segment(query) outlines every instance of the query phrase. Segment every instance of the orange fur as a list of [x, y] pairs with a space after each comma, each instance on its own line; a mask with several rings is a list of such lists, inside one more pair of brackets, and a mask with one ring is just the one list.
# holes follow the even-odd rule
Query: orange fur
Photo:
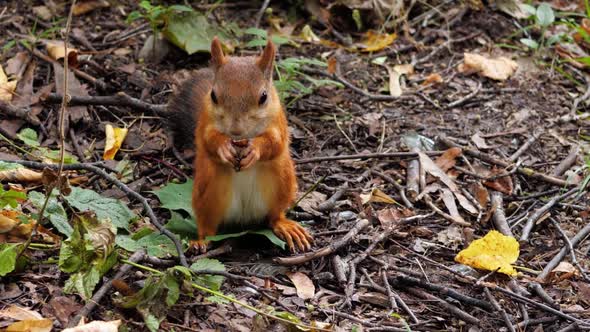
[[[192, 204], [197, 218], [198, 240], [193, 244], [203, 253], [206, 249], [205, 237], [215, 235], [220, 225], [231, 224], [236, 221], [227, 219], [239, 219], [239, 223], [251, 226], [258, 224], [262, 220], [249, 220], [262, 217], [278, 236], [284, 239], [291, 249], [309, 250], [312, 238], [299, 224], [285, 218], [284, 212], [295, 199], [297, 184], [294, 165], [289, 152], [289, 138], [287, 120], [277, 92], [272, 82], [273, 63], [275, 53], [274, 46], [270, 41], [259, 58], [234, 58], [224, 56], [219, 42], [215, 39], [212, 44], [212, 62], [213, 79], [193, 85], [192, 100], [196, 115], [195, 141], [196, 155], [194, 163], [195, 175]], [[242, 149], [232, 145], [232, 140], [248, 140], [248, 146]], [[261, 103], [263, 93], [267, 102]]]

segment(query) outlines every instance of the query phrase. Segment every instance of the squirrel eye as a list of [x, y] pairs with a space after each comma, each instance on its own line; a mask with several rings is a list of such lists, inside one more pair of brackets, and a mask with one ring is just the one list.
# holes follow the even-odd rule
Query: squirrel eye
[[263, 105], [267, 100], [267, 92], [265, 91], [263, 91], [260, 97], [259, 101], [259, 105]]
[[213, 103], [217, 104], [218, 102], [215, 92], [212, 89], [211, 94], [211, 98], [213, 102]]

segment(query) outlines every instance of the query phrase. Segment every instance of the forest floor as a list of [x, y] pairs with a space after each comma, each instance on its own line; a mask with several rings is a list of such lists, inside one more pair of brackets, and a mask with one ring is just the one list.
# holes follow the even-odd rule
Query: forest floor
[[[495, 8], [474, 9], [453, 0], [433, 6], [415, 5], [399, 28], [396, 40], [374, 52], [359, 52], [340, 46], [350, 35], [355, 46], [365, 35], [339, 21], [338, 11], [329, 12], [336, 33], [316, 22], [309, 24], [322, 41], [279, 45], [277, 62], [292, 58], [320, 60], [327, 68], [308, 63], [283, 80], [301, 82], [308, 90], [288, 90], [285, 101], [301, 200], [288, 215], [305, 225], [315, 240], [310, 254], [288, 253], [260, 235], [248, 234], [216, 243], [205, 256], [186, 251], [189, 264], [200, 261], [191, 282], [207, 285], [252, 307], [215, 298], [184, 283], [166, 284], [166, 278], [183, 278], [172, 242], [157, 232], [146, 206], [116, 182], [145, 198], [156, 219], [175, 231], [190, 218], [190, 198], [182, 184], [191, 179], [193, 151], [173, 148], [164, 106], [186, 71], [208, 66], [208, 52], [189, 55], [171, 44], [158, 63], [137, 60], [151, 30], [145, 21], [126, 22], [127, 15], [139, 7], [132, 1], [121, 1], [72, 18], [70, 43], [79, 53], [68, 58], [78, 73], [69, 76], [71, 100], [65, 125], [65, 151], [79, 161], [64, 171], [72, 187], [87, 188], [85, 200], [64, 195], [50, 201], [47, 217], [23, 255], [29, 260], [0, 278], [0, 329], [22, 319], [6, 313], [16, 305], [49, 320], [57, 331], [76, 323], [82, 312], [88, 321], [120, 321], [128, 331], [143, 331], [160, 319], [160, 331], [280, 331], [298, 328], [256, 312], [252, 308], [287, 320], [317, 326], [310, 330], [359, 331], [590, 331], [590, 249], [589, 198], [585, 189], [590, 79], [587, 65], [563, 60], [570, 50], [565, 43], [530, 51], [519, 40], [527, 19], [518, 20]], [[60, 146], [59, 117], [64, 72], [61, 59], [55, 60], [48, 53], [52, 41], [63, 41], [67, 12], [63, 6], [42, 20], [29, 8], [47, 5], [39, 0], [0, 4], [0, 44], [5, 45], [0, 63], [10, 77], [19, 77], [12, 101], [0, 103], [0, 162], [18, 161], [34, 173], [2, 179], [2, 189], [27, 193], [15, 209], [32, 220], [39, 213], [48, 184], [42, 169], [55, 161]], [[131, 225], [121, 226], [108, 244], [118, 261], [82, 295], [90, 267], [74, 269], [67, 258], [97, 259], [86, 252], [65, 256], [63, 244], [76, 245], [62, 231], [87, 216], [73, 218], [87, 208], [110, 215], [113, 201], [103, 201], [90, 191], [128, 207], [111, 222], [128, 212], [138, 216]], [[496, 268], [479, 270], [456, 262], [457, 253], [495, 229], [519, 242], [515, 273], [503, 273]], [[243, 29], [255, 26], [261, 2], [224, 2], [217, 7], [201, 3], [193, 7], [220, 23], [232, 22]], [[516, 69], [500, 80], [463, 70], [466, 53], [513, 60]], [[103, 162], [107, 125], [130, 128], [114, 161]], [[310, 18], [302, 9], [297, 24], [288, 23], [289, 8], [271, 2], [273, 21], [300, 29]], [[1, 241], [21, 243], [33, 236], [2, 231]], [[504, 247], [498, 243], [482, 264], [504, 255], [515, 241]], [[256, 54], [257, 48], [236, 47], [235, 55]], [[412, 70], [396, 80], [395, 73], [409, 64]], [[165, 201], [163, 191], [187, 202]], [[271, 30], [265, 13], [259, 28]], [[55, 226], [61, 210], [67, 225]], [[389, 90], [399, 87], [402, 96], [393, 96]], [[6, 207], [1, 216], [10, 216], [14, 208]], [[8, 174], [7, 162], [2, 164], [0, 175]], [[312, 85], [319, 80], [331, 80], [320, 86]], [[133, 254], [134, 267], [126, 260]]]

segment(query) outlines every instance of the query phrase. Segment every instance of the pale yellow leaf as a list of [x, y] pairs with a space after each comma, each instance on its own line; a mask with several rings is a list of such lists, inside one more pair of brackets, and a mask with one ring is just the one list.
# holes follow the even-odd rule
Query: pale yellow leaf
[[517, 240], [510, 236], [506, 236], [497, 231], [493, 230], [486, 234], [483, 238], [474, 241], [465, 249], [458, 253], [455, 259], [456, 262], [476, 268], [491, 271], [499, 270], [498, 272], [513, 276], [517, 275], [517, 271], [513, 268], [511, 264], [515, 263], [519, 256], [519, 244]]
[[61, 332], [117, 332], [119, 327], [121, 324], [121, 320], [116, 320], [112, 321], [95, 321], [85, 324], [81, 324], [75, 327], [65, 329]]
[[15, 89], [16, 89], [17, 82], [18, 81], [14, 80], [9, 81], [8, 78], [3, 69], [1, 65], [0, 68], [0, 101], [8, 102], [12, 100], [13, 94]]
[[464, 73], [469, 72], [475, 72], [479, 73], [483, 76], [496, 80], [504, 81], [510, 77], [515, 72], [519, 65], [514, 61], [505, 57], [499, 57], [494, 59], [488, 58], [478, 54], [468, 53], [464, 53], [464, 63], [459, 66], [459, 71]]
[[41, 181], [42, 173], [32, 170], [23, 167], [23, 168], [8, 170], [0, 171], [0, 181], [15, 182], [36, 182]]
[[10, 305], [4, 309], [0, 311], [0, 317], [10, 318], [16, 320], [39, 320], [44, 318], [37, 312], [24, 307], [22, 307], [15, 305]]
[[[47, 41], [46, 44], [47, 52], [50, 57], [55, 60], [63, 59], [66, 53], [65, 51], [63, 42], [59, 41]], [[68, 47], [67, 50], [67, 54], [69, 55], [72, 53], [78, 53], [78, 49]]]
[[127, 128], [122, 128], [114, 127], [108, 123], [105, 128], [106, 141], [105, 142], [105, 148], [103, 156], [103, 160], [112, 160], [120, 148], [127, 134], [128, 130]]

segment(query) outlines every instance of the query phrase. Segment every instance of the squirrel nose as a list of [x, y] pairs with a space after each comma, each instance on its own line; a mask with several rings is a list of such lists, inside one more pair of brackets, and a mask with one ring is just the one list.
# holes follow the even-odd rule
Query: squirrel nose
[[230, 130], [230, 134], [233, 136], [241, 136], [242, 134], [242, 130], [233, 128], [231, 129]]

